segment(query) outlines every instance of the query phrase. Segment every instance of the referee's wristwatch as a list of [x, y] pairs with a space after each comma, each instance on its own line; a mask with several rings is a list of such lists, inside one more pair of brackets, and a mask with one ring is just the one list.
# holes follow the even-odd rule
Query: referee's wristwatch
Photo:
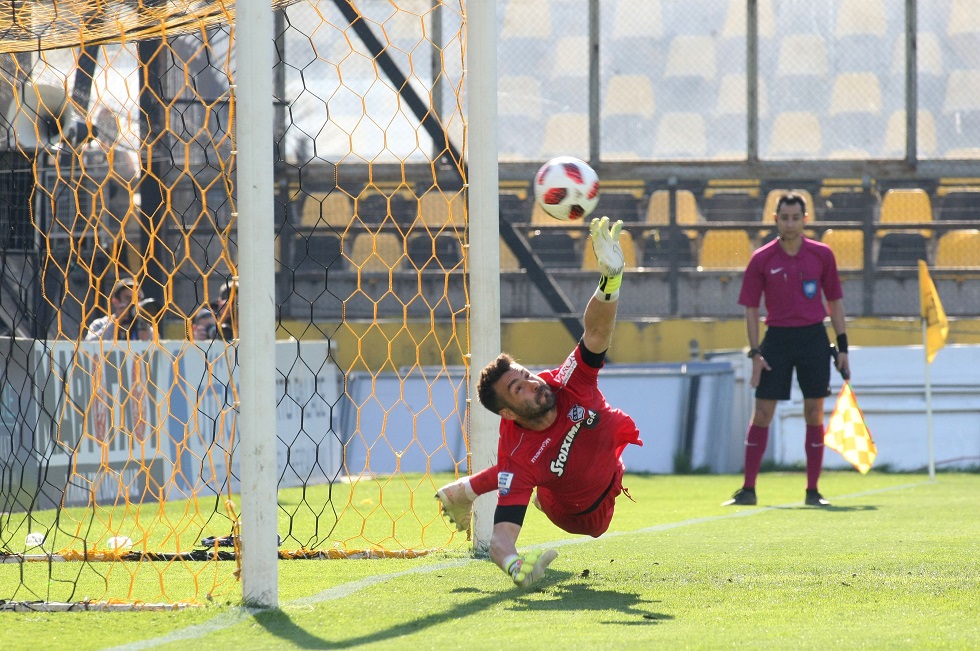
[[751, 359], [755, 358], [757, 355], [761, 355], [761, 350], [758, 348], [752, 348], [747, 352], [747, 357]]

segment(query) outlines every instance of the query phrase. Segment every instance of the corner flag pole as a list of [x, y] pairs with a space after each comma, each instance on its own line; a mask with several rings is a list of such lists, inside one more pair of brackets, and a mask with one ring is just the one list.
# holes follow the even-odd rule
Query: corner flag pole
[[922, 318], [922, 329], [925, 369], [925, 391], [927, 426], [928, 456], [928, 463], [929, 477], [930, 481], [935, 481], [935, 468], [933, 434], [932, 401], [930, 370], [929, 353], [927, 335], [928, 322], [927, 318]]

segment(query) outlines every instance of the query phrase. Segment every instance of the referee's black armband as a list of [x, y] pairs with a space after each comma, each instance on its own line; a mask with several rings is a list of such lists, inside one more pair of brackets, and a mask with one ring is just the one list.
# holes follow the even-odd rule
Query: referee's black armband
[[515, 524], [519, 526], [523, 526], [523, 522], [526, 515], [527, 505], [518, 505], [502, 506], [498, 505], [495, 510], [494, 521], [495, 525], [502, 522], [506, 522]]
[[838, 348], [840, 353], [848, 353], [848, 341], [846, 332], [841, 334], [838, 334], [836, 339]]
[[589, 350], [581, 340], [578, 345], [581, 352], [582, 357], [585, 364], [592, 368], [599, 368], [603, 367], [606, 351], [598, 353]]

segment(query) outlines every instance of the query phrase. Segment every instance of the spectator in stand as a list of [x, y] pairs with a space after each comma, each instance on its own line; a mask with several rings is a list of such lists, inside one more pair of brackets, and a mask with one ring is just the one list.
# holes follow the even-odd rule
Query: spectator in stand
[[237, 338], [238, 316], [238, 278], [234, 277], [222, 285], [219, 292], [219, 299], [216, 305], [215, 313], [217, 317], [220, 337], [226, 341], [231, 341]]
[[152, 320], [158, 311], [156, 308], [157, 302], [151, 299], [144, 299], [142, 292], [137, 293], [135, 281], [131, 278], [124, 278], [115, 283], [109, 295], [110, 314], [93, 320], [90, 324], [84, 338], [85, 341], [109, 340], [151, 340], [156, 336]]
[[209, 306], [202, 306], [194, 315], [191, 322], [192, 338], [199, 341], [218, 339], [220, 335], [214, 310]]

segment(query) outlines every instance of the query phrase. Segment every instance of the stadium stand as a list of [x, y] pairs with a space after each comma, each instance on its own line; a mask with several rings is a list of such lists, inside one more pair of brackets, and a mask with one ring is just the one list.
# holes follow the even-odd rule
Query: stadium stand
[[537, 154], [543, 130], [541, 83], [537, 78], [525, 75], [500, 77], [498, 81], [498, 140], [501, 157], [533, 158]]
[[[582, 265], [575, 239], [568, 232], [557, 230], [539, 230], [531, 233], [528, 238], [532, 252], [537, 256], [544, 266], [556, 268], [578, 268]], [[590, 249], [587, 245], [585, 248]]]
[[[641, 74], [659, 77], [665, 62], [666, 45], [664, 41], [664, 29], [661, 0], [619, 0], [614, 3], [612, 19], [607, 21], [605, 13], [600, 20], [600, 28], [611, 23], [611, 29], [608, 40], [603, 41], [609, 45], [603, 51], [603, 56], [608, 58], [611, 69], [623, 74]], [[603, 12], [609, 10], [605, 9], [610, 3], [601, 3]]]
[[862, 270], [864, 266], [864, 234], [861, 230], [843, 229], [828, 229], [823, 234], [821, 241], [833, 250], [839, 270], [846, 271]]
[[[650, 225], [659, 226], [670, 225], [670, 198], [668, 190], [657, 190], [652, 193], [649, 200], [645, 216], [645, 222]], [[676, 190], [676, 224], [681, 225], [696, 225], [704, 221], [699, 211], [696, 198], [693, 192], [689, 190]], [[683, 231], [689, 239], [695, 239], [699, 235], [695, 229]]]
[[813, 158], [818, 156], [822, 149], [821, 123], [816, 113], [805, 111], [777, 114], [772, 124], [771, 133], [767, 150], [770, 156], [774, 158]]
[[297, 263], [293, 266], [297, 272], [321, 272], [328, 268], [339, 269], [343, 266], [343, 260], [341, 238], [334, 234], [313, 233], [301, 238], [294, 238], [294, 259]]
[[743, 270], [747, 264], [753, 250], [749, 235], [743, 230], [709, 230], [703, 235], [698, 263], [700, 269], [707, 270]]
[[457, 192], [453, 195], [451, 190], [443, 191], [433, 189], [422, 194], [419, 200], [419, 216], [423, 224], [431, 227], [438, 228], [451, 224], [461, 227], [465, 224], [465, 199], [462, 192]]
[[864, 221], [869, 214], [870, 204], [859, 179], [841, 180], [825, 179], [819, 189], [815, 203], [815, 211], [819, 216], [820, 222], [853, 221]]
[[503, 272], [511, 272], [520, 271], [522, 267], [516, 255], [501, 237], [499, 241], [500, 253], [500, 270]]
[[519, 194], [512, 192], [505, 192], [503, 191], [498, 194], [498, 203], [499, 215], [501, 220], [513, 223], [521, 223], [528, 222], [531, 217], [530, 213], [532, 209], [527, 199], [522, 198]]
[[980, 230], [974, 229], [959, 229], [946, 232], [939, 236], [939, 241], [936, 246], [936, 261], [935, 268], [940, 269], [980, 269]]
[[824, 146], [834, 158], [834, 152], [861, 150], [868, 151], [880, 149], [884, 134], [881, 117], [882, 111], [881, 85], [875, 72], [858, 72], [856, 73], [842, 73], [835, 78], [832, 91]]
[[[632, 235], [629, 231], [623, 230], [620, 235], [620, 244], [623, 251], [625, 262], [627, 268], [637, 268], [637, 263], [636, 246]], [[581, 263], [581, 269], [584, 271], [598, 271], [598, 264], [594, 250], [590, 243], [587, 241], [583, 247], [583, 253]]]
[[937, 245], [935, 267], [944, 269], [951, 268], [980, 269], [980, 230], [974, 229], [959, 229], [946, 232], [940, 236]]
[[886, 37], [889, 23], [884, 0], [840, 0], [834, 30], [835, 42], [834, 63], [837, 70], [845, 72], [876, 71], [883, 69], [888, 54]]
[[665, 228], [645, 230], [642, 237], [642, 267], [669, 267], [671, 263], [671, 257], [675, 256], [679, 267], [685, 268], [695, 266], [695, 260], [693, 242], [684, 232], [679, 232], [676, 238], [672, 237], [669, 229]]
[[780, 38], [775, 72], [772, 85], [772, 109], [781, 112], [808, 111], [825, 112], [830, 95], [829, 70], [826, 40], [820, 34], [803, 34], [789, 32]]
[[879, 237], [879, 243], [877, 263], [877, 267], [896, 267], [909, 268], [917, 266], [919, 259], [928, 262], [927, 245], [927, 240], [921, 233], [913, 231], [892, 231]]
[[717, 88], [717, 73], [716, 50], [714, 39], [706, 35], [677, 35], [670, 43], [664, 75], [657, 84], [659, 98], [657, 103], [664, 112], [701, 112], [707, 107], [713, 106], [716, 100]]
[[627, 223], [641, 222], [641, 215], [639, 201], [632, 192], [612, 191], [602, 191], [599, 196], [599, 200], [593, 216], [606, 215], [613, 221], [620, 219]]
[[[887, 191], [883, 197], [880, 209], [879, 222], [883, 225], [910, 223], [921, 223], [933, 221], [933, 216], [930, 197], [926, 191], [921, 189], [908, 189], [894, 188]], [[924, 228], [919, 231], [923, 238], [930, 238], [932, 233], [930, 229]], [[878, 231], [879, 235], [891, 234], [895, 229], [885, 228]]]
[[347, 195], [337, 191], [332, 192], [312, 194], [304, 201], [301, 217], [301, 225], [305, 227], [313, 227], [332, 226], [343, 232], [350, 224], [353, 218], [353, 210], [350, 199]]
[[980, 191], [954, 191], [943, 192], [937, 197], [936, 220], [972, 220], [980, 222]]
[[609, 81], [603, 101], [601, 130], [604, 150], [611, 153], [629, 153], [638, 158], [646, 158], [653, 147], [653, 118], [655, 109], [654, 92], [650, 77], [643, 75], [615, 75]]
[[563, 155], [575, 156], [581, 159], [588, 159], [589, 141], [588, 114], [584, 113], [558, 113], [550, 116], [547, 120], [545, 126], [544, 136], [538, 158], [544, 160]]
[[406, 252], [410, 263], [416, 268], [420, 270], [424, 268], [433, 269], [437, 267], [448, 270], [457, 267], [462, 261], [462, 253], [459, 239], [454, 235], [444, 234], [434, 235], [423, 231], [412, 233], [408, 238], [406, 245]]
[[[888, 119], [885, 134], [885, 141], [883, 151], [885, 157], [893, 156], [898, 157], [904, 156], [905, 152], [906, 127], [905, 122], [907, 113], [903, 110], [897, 110], [892, 112]], [[925, 109], [918, 109], [917, 114], [917, 137], [916, 144], [918, 156], [929, 157], [935, 156], [938, 152], [935, 120], [931, 112]]]
[[504, 10], [504, 17], [499, 36], [499, 48], [512, 54], [512, 56], [502, 58], [499, 75], [516, 75], [526, 73], [529, 61], [540, 66], [553, 55], [551, 39], [552, 31], [551, 4], [547, 2], [538, 2], [530, 3], [523, 0], [509, 0]]
[[940, 129], [942, 143], [948, 156], [950, 151], [960, 151], [966, 148], [962, 144], [967, 135], [980, 133], [980, 93], [975, 89], [980, 88], [980, 68], [969, 70], [953, 70], [949, 73], [943, 105], [942, 125]]
[[355, 235], [352, 248], [348, 256], [351, 268], [364, 272], [388, 272], [402, 269], [402, 263], [405, 253], [405, 246], [401, 237], [394, 233], [382, 232], [378, 233], [365, 232]]
[[707, 154], [708, 149], [705, 122], [702, 114], [698, 112], [669, 112], [663, 114], [658, 123], [653, 150], [653, 158], [666, 159], [681, 159], [704, 158]]

